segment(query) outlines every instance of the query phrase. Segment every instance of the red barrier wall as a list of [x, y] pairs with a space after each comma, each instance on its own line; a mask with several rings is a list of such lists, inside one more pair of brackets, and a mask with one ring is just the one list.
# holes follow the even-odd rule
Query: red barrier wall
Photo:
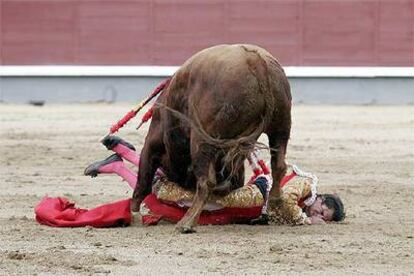
[[178, 65], [195, 52], [209, 46], [222, 43], [252, 43], [260, 45], [267, 49], [285, 65], [404, 66], [414, 66], [414, 0], [288, 0], [260, 1], [238, 0], [147, 0], [0, 0], [0, 64], [7, 65], [67, 64], [86, 65]]

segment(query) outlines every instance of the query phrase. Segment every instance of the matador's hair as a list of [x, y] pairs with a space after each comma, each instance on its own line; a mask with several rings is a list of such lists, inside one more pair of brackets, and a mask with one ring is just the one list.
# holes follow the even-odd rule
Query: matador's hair
[[346, 216], [343, 203], [342, 201], [337, 195], [333, 194], [320, 194], [322, 195], [318, 195], [323, 199], [324, 204], [330, 209], [333, 209], [334, 211], [332, 220], [338, 222], [344, 220], [345, 216]]

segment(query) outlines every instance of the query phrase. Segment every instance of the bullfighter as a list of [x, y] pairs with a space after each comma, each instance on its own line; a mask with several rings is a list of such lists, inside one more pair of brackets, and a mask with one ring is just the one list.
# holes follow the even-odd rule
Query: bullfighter
[[[269, 175], [262, 174], [257, 176], [242, 187], [229, 193], [225, 196], [211, 196], [199, 220], [199, 224], [215, 224], [238, 223], [266, 224], [269, 220], [278, 224], [303, 225], [322, 224], [333, 221], [341, 221], [346, 217], [342, 200], [335, 194], [317, 194], [317, 177], [312, 174], [304, 172], [294, 165], [288, 165], [287, 171], [281, 182], [281, 201], [276, 209], [268, 210], [268, 216], [263, 217], [261, 210], [267, 196], [266, 191], [271, 183], [271, 179]], [[167, 180], [160, 168], [157, 172], [154, 182], [152, 192], [142, 204], [140, 210], [144, 224], [155, 224], [162, 220], [177, 222], [185, 214], [185, 210], [190, 206], [194, 195], [193, 191], [186, 190]], [[117, 174], [133, 188], [137, 182], [137, 175], [127, 167], [123, 161], [125, 159], [138, 167], [139, 161], [139, 156], [131, 144], [115, 136], [107, 136], [102, 142], [107, 149], [116, 153], [101, 161], [94, 162], [85, 169], [84, 174], [95, 177], [99, 174]]]

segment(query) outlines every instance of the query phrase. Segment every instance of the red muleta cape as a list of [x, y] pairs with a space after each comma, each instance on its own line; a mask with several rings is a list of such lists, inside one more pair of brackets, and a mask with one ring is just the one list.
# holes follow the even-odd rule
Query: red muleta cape
[[41, 224], [42, 224], [54, 227], [82, 227], [86, 226], [99, 227], [110, 227], [125, 226], [130, 224], [132, 219], [130, 208], [131, 199], [121, 200], [113, 203], [105, 204], [89, 210], [86, 209], [76, 208], [74, 203], [71, 203], [68, 199], [60, 197], [54, 198], [48, 197], [46, 196], [35, 208], [36, 220]]

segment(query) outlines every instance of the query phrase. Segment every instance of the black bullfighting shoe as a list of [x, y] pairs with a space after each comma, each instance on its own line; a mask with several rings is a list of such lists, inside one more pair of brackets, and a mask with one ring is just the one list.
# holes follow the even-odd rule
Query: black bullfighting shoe
[[102, 144], [109, 150], [111, 150], [119, 144], [123, 145], [134, 151], [136, 151], [135, 147], [131, 144], [127, 142], [120, 138], [121, 137], [110, 135], [108, 135], [102, 140]]
[[103, 173], [113, 173], [114, 171], [114, 167], [117, 163], [118, 162], [123, 162], [122, 158], [117, 154], [113, 154], [105, 159], [100, 161], [95, 162], [89, 165], [84, 171], [84, 175], [88, 175], [92, 177], [96, 177], [98, 174]]

